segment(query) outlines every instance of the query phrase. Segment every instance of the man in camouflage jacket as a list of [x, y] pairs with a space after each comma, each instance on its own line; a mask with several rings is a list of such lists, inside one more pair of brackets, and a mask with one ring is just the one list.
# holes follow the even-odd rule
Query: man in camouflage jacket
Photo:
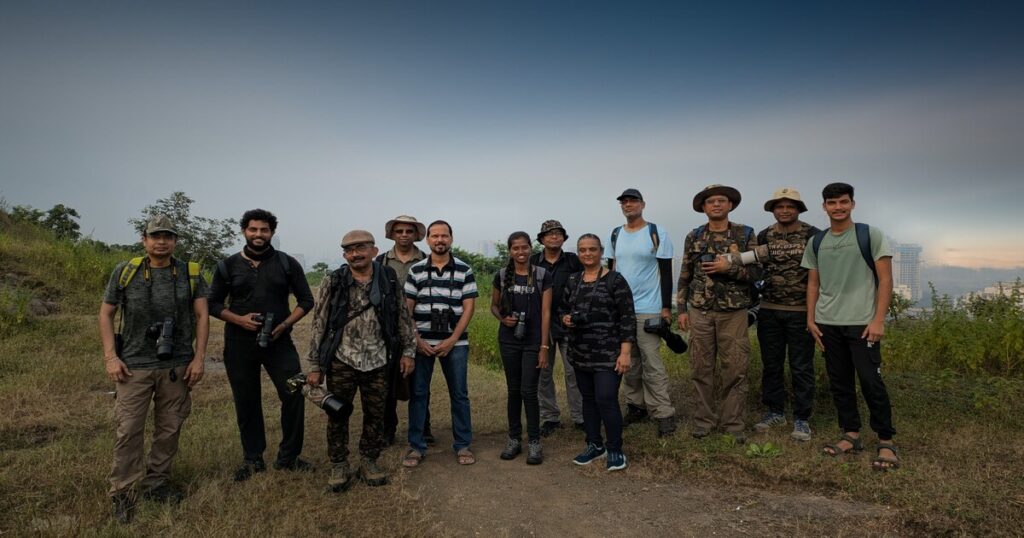
[[[683, 259], [677, 290], [678, 325], [682, 331], [691, 330], [690, 349], [692, 376], [697, 396], [692, 435], [697, 438], [705, 437], [719, 425], [739, 442], [745, 441], [743, 416], [748, 389], [746, 376], [750, 346], [747, 334], [747, 310], [752, 304], [752, 283], [760, 278], [760, 267], [756, 264], [730, 263], [727, 255], [753, 249], [758, 243], [751, 227], [729, 222], [728, 215], [741, 201], [740, 193], [735, 188], [712, 184], [697, 194], [693, 201], [693, 210], [706, 214], [709, 222], [688, 233], [685, 241]], [[715, 357], [721, 361], [722, 392], [723, 398], [720, 417], [715, 413], [714, 390]]]
[[775, 216], [776, 222], [758, 234], [758, 244], [765, 247], [768, 255], [760, 258], [764, 273], [757, 332], [763, 366], [762, 379], [762, 401], [766, 409], [765, 415], [755, 426], [756, 431], [766, 431], [774, 426], [787, 424], [784, 412], [786, 397], [784, 374], [787, 350], [793, 390], [793, 407], [794, 429], [791, 435], [794, 440], [807, 441], [812, 437], [808, 421], [811, 413], [815, 390], [814, 365], [814, 340], [806, 328], [806, 297], [808, 270], [800, 266], [809, 239], [819, 232], [817, 228], [799, 220], [799, 214], [808, 211], [798, 191], [792, 188], [783, 188], [776, 191], [771, 199], [766, 202], [764, 208]]

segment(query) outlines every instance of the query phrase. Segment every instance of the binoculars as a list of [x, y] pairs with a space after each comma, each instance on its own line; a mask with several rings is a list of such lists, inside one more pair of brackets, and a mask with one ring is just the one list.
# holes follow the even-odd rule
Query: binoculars
[[263, 324], [257, 334], [257, 345], [262, 348], [267, 348], [272, 340], [274, 317], [274, 313], [268, 313], [264, 314], [259, 314], [254, 317], [254, 321]]
[[522, 340], [525, 338], [526, 330], [526, 324], [527, 316], [526, 312], [515, 312], [511, 315], [516, 319], [516, 324], [513, 331], [513, 335], [516, 340]]
[[430, 330], [433, 332], [449, 332], [454, 326], [454, 312], [448, 308], [443, 309], [437, 308], [432, 308], [430, 313], [431, 317], [430, 322], [431, 326]]
[[325, 411], [329, 415], [336, 418], [342, 418], [342, 413], [346, 405], [345, 402], [338, 398], [321, 386], [312, 386], [307, 383], [307, 378], [306, 374], [298, 373], [287, 380], [288, 391], [293, 394], [301, 392], [305, 398], [313, 403]]

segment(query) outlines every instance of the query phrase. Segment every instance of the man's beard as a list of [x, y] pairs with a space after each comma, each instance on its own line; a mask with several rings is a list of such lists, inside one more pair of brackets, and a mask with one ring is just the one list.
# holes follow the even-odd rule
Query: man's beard
[[270, 246], [270, 241], [264, 240], [262, 246], [256, 246], [253, 242], [257, 239], [246, 239], [246, 246], [251, 250], [259, 252], [265, 249]]
[[435, 245], [431, 247], [431, 248], [434, 253], [439, 255], [443, 255], [449, 251], [449, 245]]

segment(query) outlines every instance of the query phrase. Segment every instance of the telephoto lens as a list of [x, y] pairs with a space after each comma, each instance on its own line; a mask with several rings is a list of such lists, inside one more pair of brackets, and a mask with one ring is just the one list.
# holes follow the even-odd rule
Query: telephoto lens
[[336, 418], [343, 418], [342, 414], [346, 405], [345, 402], [338, 398], [321, 386], [311, 386], [306, 382], [307, 374], [299, 373], [286, 380], [289, 392], [294, 393], [301, 392], [306, 399], [322, 409], [329, 415]]
[[156, 342], [156, 355], [159, 360], [170, 360], [173, 356], [173, 350], [174, 318], [170, 317], [166, 317], [162, 324], [160, 333]]

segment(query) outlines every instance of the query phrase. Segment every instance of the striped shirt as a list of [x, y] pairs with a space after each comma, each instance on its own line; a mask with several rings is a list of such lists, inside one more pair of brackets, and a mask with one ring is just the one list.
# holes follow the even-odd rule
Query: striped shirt
[[[463, 313], [463, 300], [479, 297], [473, 273], [469, 265], [451, 255], [445, 267], [439, 270], [431, 264], [432, 256], [431, 255], [411, 266], [405, 284], [405, 296], [416, 301], [413, 316], [416, 327], [421, 339], [432, 345], [436, 345], [450, 336]], [[439, 331], [433, 331], [431, 325], [432, 310], [449, 311], [450, 324]], [[468, 328], [460, 337], [456, 345], [463, 346], [468, 345]]]

